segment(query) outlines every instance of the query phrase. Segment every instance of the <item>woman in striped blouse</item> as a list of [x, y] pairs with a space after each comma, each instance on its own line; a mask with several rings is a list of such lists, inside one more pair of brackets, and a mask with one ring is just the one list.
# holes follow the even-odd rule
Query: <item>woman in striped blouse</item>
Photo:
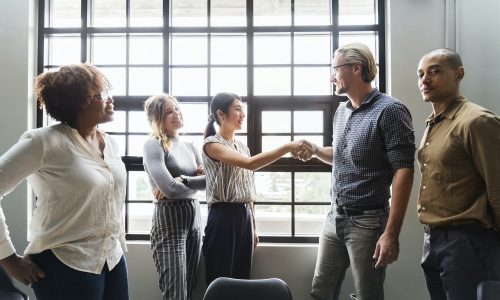
[[[255, 191], [253, 171], [261, 168], [275, 161], [289, 152], [298, 152], [300, 145], [299, 141], [289, 142], [282, 146], [270, 151], [251, 156], [248, 148], [241, 142], [235, 139], [235, 131], [240, 130], [244, 121], [245, 115], [240, 97], [231, 93], [219, 93], [213, 97], [210, 106], [211, 115], [206, 129], [202, 156], [206, 174], [206, 192], [209, 211], [203, 244], [203, 251], [205, 264], [207, 285], [219, 277], [250, 278], [253, 251], [258, 241], [255, 226], [253, 203], [255, 199]], [[215, 132], [214, 123], [219, 124], [219, 130]]]

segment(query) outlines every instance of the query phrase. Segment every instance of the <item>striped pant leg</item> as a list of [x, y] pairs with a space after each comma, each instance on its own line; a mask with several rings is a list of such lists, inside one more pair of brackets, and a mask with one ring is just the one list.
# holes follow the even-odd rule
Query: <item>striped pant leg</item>
[[194, 212], [193, 215], [192, 223], [187, 235], [186, 249], [187, 269], [186, 280], [187, 278], [187, 293], [188, 299], [192, 299], [193, 297], [196, 286], [198, 273], [198, 269], [201, 253], [201, 241], [202, 237], [201, 220], [200, 206], [198, 201], [192, 201], [192, 207]]
[[188, 199], [179, 201], [166, 201], [155, 204], [151, 234], [151, 246], [153, 253], [153, 257], [159, 277], [159, 285], [162, 292], [164, 300], [187, 300], [187, 287], [186, 244], [189, 228], [189, 224], [193, 217], [193, 211], [190, 207]]

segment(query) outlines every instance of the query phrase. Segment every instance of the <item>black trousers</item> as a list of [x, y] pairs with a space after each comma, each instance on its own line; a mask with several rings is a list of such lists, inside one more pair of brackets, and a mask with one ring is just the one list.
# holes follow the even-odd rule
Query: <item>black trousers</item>
[[243, 279], [249, 279], [250, 277], [253, 253], [253, 232], [252, 213], [249, 205], [245, 203], [218, 203], [210, 205], [203, 243], [203, 252], [205, 265], [207, 286], [214, 280], [219, 277], [227, 277]]
[[431, 300], [473, 300], [477, 298], [476, 291], [478, 283], [483, 280], [500, 280], [500, 234], [492, 229], [486, 229], [475, 223], [441, 228], [428, 229], [424, 237], [423, 255], [421, 265], [423, 269], [429, 295]]

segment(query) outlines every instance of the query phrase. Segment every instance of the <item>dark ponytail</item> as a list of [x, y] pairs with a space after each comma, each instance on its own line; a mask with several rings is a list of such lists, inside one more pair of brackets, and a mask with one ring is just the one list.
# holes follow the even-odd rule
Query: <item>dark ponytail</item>
[[216, 134], [216, 129], [215, 131], [214, 123], [216, 123], [220, 126], [221, 125], [217, 115], [217, 111], [219, 110], [226, 114], [227, 114], [230, 107], [234, 100], [242, 100], [239, 96], [233, 93], [228, 93], [222, 92], [224, 93], [219, 93], [214, 96], [211, 101], [210, 106], [210, 113], [208, 121], [204, 134], [204, 138], [211, 136]]

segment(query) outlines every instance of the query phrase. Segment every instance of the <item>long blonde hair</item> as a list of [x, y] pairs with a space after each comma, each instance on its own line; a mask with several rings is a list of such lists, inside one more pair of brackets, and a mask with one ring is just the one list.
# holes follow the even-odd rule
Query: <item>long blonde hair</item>
[[146, 113], [148, 121], [152, 130], [151, 136], [157, 139], [164, 150], [167, 151], [169, 150], [172, 144], [172, 137], [166, 134], [163, 129], [164, 111], [165, 106], [168, 100], [172, 100], [176, 103], [178, 103], [177, 99], [170, 95], [166, 94], [162, 94], [149, 97], [144, 104], [144, 109]]

